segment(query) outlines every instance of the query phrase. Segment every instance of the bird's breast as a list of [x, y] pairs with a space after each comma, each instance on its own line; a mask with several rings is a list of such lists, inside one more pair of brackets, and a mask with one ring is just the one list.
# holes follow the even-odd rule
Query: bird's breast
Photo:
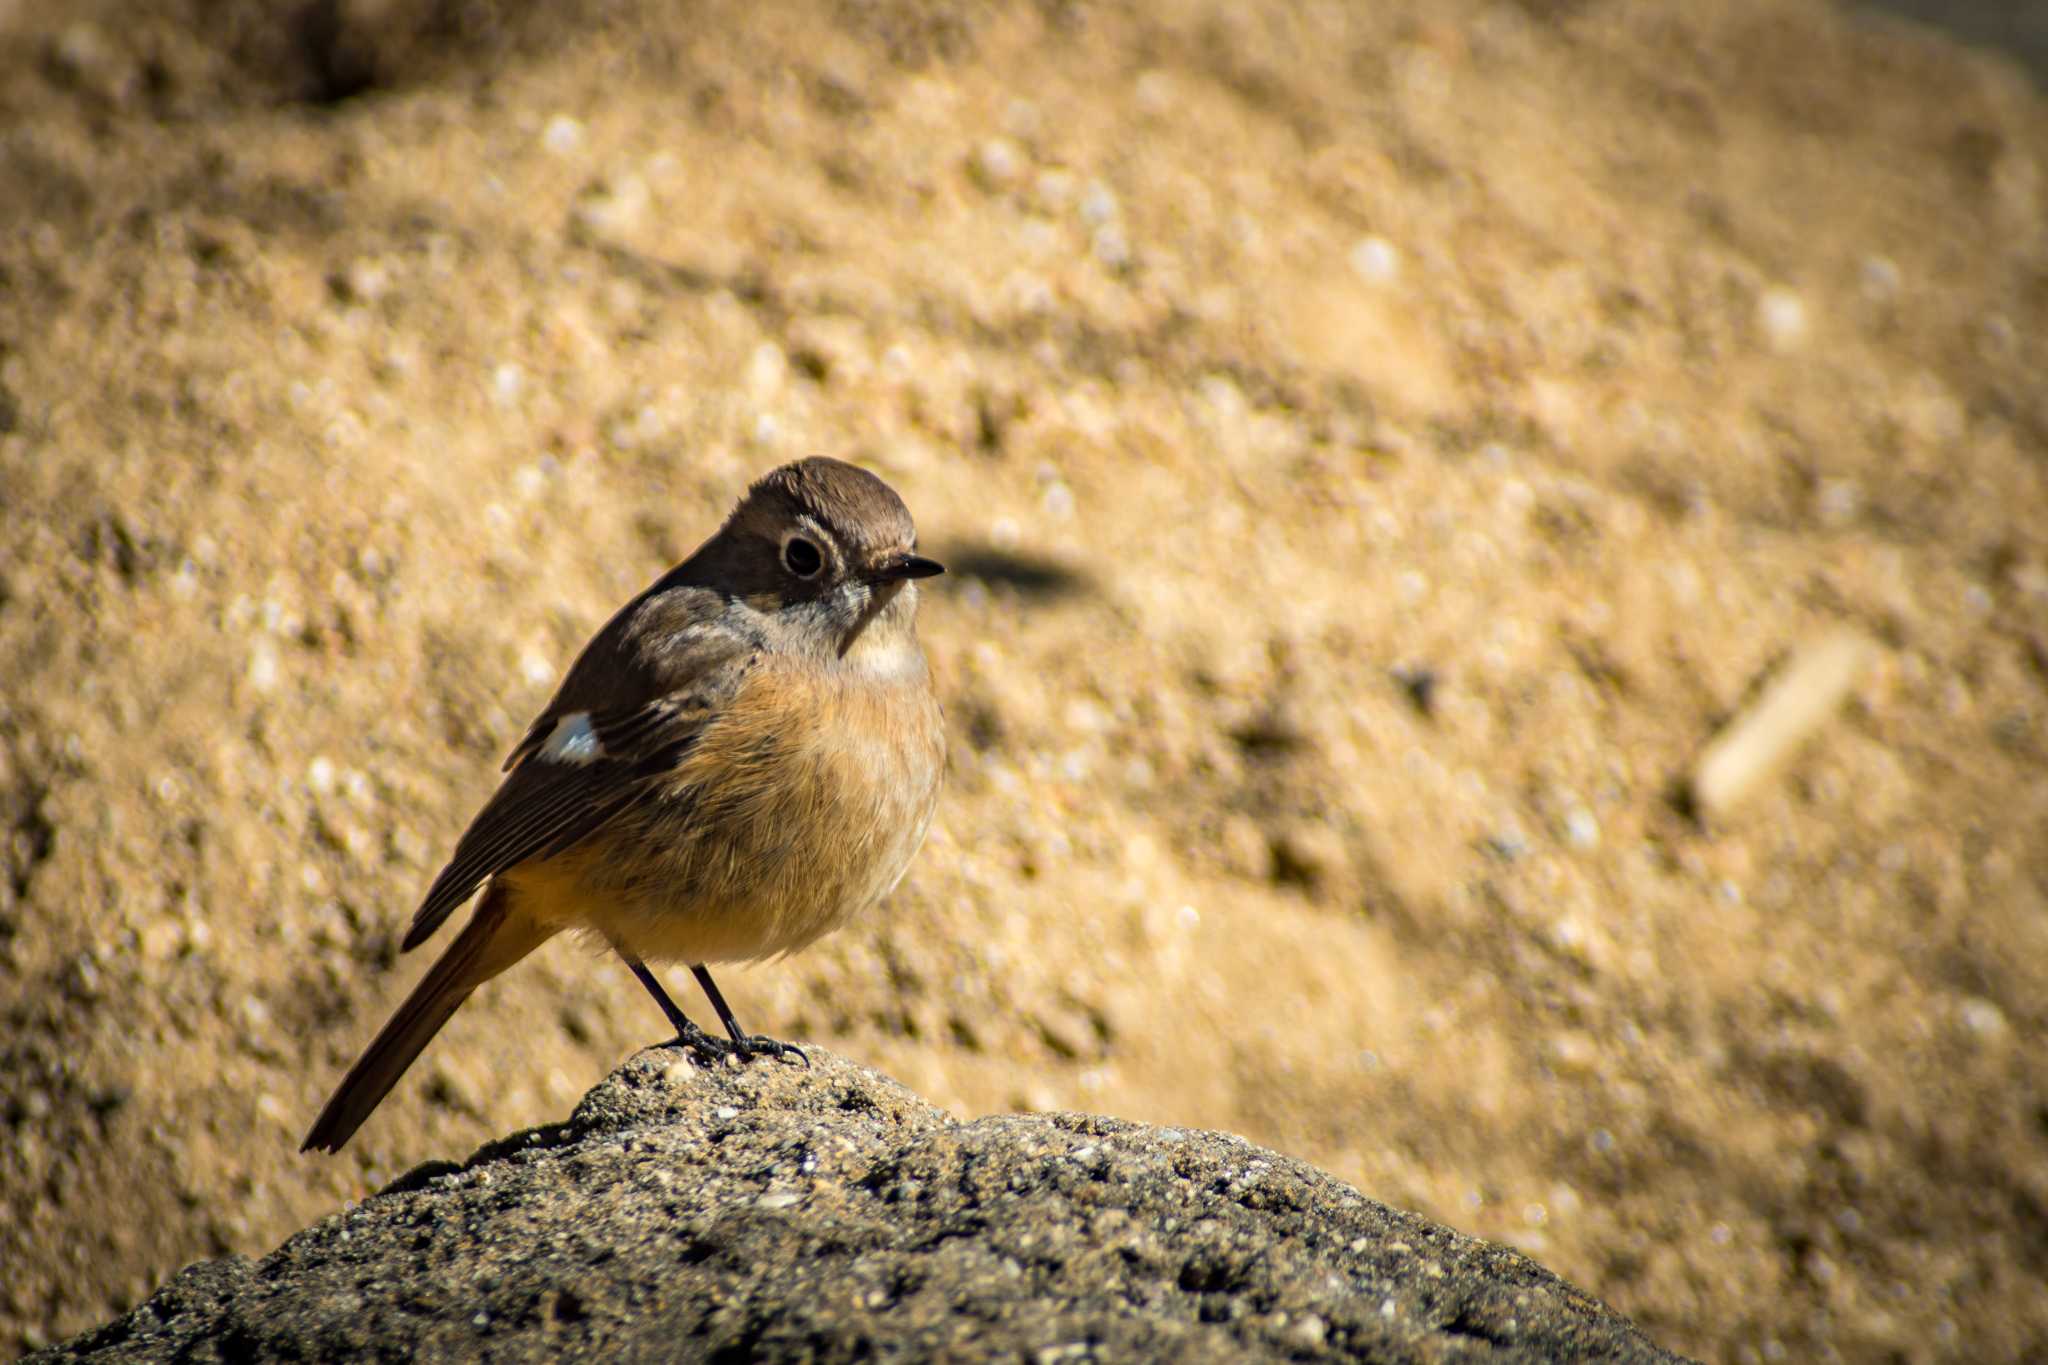
[[604, 864], [590, 863], [588, 871], [608, 879], [615, 907], [596, 928], [647, 958], [704, 962], [758, 958], [799, 949], [877, 902], [895, 886], [922, 842], [935, 808], [944, 755], [943, 719], [919, 657], [914, 670], [891, 660], [888, 670], [764, 659], [662, 787], [662, 797], [643, 806], [617, 831]]

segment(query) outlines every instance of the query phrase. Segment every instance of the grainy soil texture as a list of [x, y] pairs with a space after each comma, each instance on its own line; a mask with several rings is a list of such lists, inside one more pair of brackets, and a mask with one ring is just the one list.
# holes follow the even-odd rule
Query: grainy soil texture
[[[425, 965], [396, 948], [406, 918], [562, 667], [610, 611], [705, 536], [752, 476], [803, 453], [860, 460], [900, 489], [941, 561], [921, 622], [950, 725], [948, 785], [925, 852], [878, 914], [797, 957], [724, 974], [749, 1026], [859, 1057], [959, 1115], [1067, 1108], [1241, 1133], [1456, 1228], [1516, 1245], [1679, 1350], [1712, 1360], [2000, 1360], [2048, 1352], [2048, 131], [2048, 104], [2021, 68], [1901, 19], [1804, 0], [1048, 4], [15, 0], [0, 6], [0, 1275], [0, 1342], [26, 1348], [99, 1322], [196, 1257], [256, 1252], [416, 1164], [555, 1118], [664, 1024], [621, 965], [564, 940], [477, 994], [341, 1158], [299, 1157], [296, 1140], [341, 1070]], [[1680, 797], [1698, 754], [1806, 643], [1847, 627], [1873, 649], [1839, 709], [1743, 804], [1704, 819]]]

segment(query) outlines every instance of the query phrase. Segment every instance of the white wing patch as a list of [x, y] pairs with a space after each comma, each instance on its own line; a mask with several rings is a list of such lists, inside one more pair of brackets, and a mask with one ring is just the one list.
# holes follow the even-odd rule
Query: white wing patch
[[578, 711], [562, 716], [537, 755], [546, 761], [583, 766], [605, 757], [605, 751], [592, 725], [588, 711]]

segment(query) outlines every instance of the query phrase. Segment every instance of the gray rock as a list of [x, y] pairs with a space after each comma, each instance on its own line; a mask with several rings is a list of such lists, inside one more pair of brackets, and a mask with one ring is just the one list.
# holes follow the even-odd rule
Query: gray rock
[[461, 1166], [423, 1166], [360, 1205], [307, 1229], [258, 1262], [234, 1256], [187, 1267], [133, 1313], [34, 1357], [41, 1360], [669, 1359], [1354, 1360], [1672, 1360], [1624, 1320], [1524, 1257], [1383, 1206], [1311, 1167], [1229, 1136], [1068, 1114], [956, 1121], [885, 1078], [819, 1051], [809, 1071], [787, 1064], [704, 1070], [665, 1048], [636, 1055], [588, 1095], [568, 1122], [492, 1144]]

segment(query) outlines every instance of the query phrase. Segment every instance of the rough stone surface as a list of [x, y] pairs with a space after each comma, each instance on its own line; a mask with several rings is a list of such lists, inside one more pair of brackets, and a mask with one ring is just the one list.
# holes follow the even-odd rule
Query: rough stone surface
[[358, 1360], [401, 1354], [444, 1359], [733, 1359], [1018, 1358], [1041, 1362], [1096, 1359], [1672, 1360], [1628, 1322], [1519, 1254], [1381, 1205], [1318, 1170], [1231, 1136], [1079, 1115], [1006, 1116], [958, 1122], [888, 1079], [820, 1051], [811, 1070], [770, 1066], [707, 1071], [662, 1048], [637, 1055], [587, 1096], [569, 1121], [486, 1147], [462, 1166], [424, 1165], [352, 1209], [325, 1219], [259, 1262], [237, 1255], [189, 1266], [134, 1312], [33, 1359]]

